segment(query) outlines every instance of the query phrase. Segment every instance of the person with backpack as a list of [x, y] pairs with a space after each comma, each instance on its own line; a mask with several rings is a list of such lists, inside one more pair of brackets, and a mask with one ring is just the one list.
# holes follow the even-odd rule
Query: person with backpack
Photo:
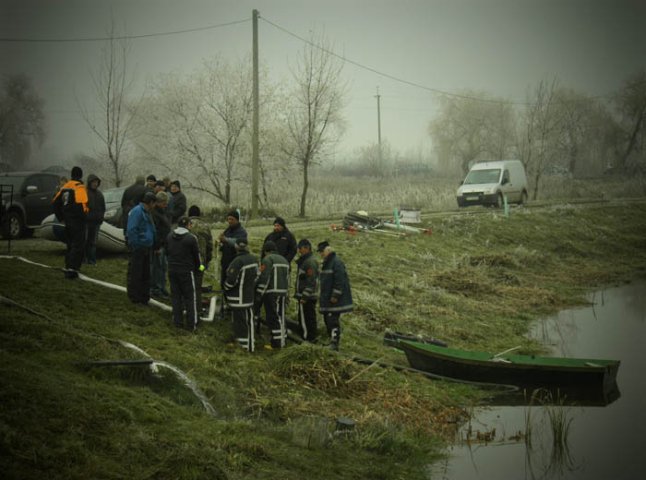
[[60, 220], [65, 222], [65, 234], [67, 250], [66, 249], [64, 274], [66, 279], [77, 279], [85, 253], [86, 229], [86, 217], [89, 211], [87, 191], [82, 181], [83, 172], [80, 167], [74, 166], [71, 171], [71, 179], [61, 187], [52, 200], [56, 217]]

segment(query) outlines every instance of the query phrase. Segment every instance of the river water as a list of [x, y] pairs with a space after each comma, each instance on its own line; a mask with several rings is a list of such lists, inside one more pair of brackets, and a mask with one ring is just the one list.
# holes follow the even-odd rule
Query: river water
[[[476, 407], [471, 423], [462, 428], [446, 462], [435, 464], [430, 473], [431, 479], [460, 480], [517, 480], [521, 479], [564, 480], [632, 480], [646, 477], [646, 335], [646, 280], [626, 285], [602, 290], [588, 296], [591, 306], [563, 311], [553, 317], [538, 321], [529, 334], [551, 348], [551, 355], [558, 356], [617, 359], [621, 360], [617, 378], [620, 396], [604, 406], [528, 406]], [[563, 435], [555, 435], [555, 426], [565, 426]], [[554, 438], [562, 440], [555, 443]]]

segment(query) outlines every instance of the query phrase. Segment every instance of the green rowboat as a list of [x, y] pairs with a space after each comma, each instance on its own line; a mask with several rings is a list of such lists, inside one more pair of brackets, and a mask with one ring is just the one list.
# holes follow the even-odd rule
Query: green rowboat
[[604, 390], [613, 388], [616, 384], [616, 375], [620, 364], [618, 360], [589, 359], [513, 354], [510, 349], [507, 353], [495, 354], [479, 351], [470, 351], [407, 340], [400, 340], [398, 347], [404, 351], [412, 368], [445, 377], [467, 381], [513, 385], [521, 387], [560, 387], [600, 389]]

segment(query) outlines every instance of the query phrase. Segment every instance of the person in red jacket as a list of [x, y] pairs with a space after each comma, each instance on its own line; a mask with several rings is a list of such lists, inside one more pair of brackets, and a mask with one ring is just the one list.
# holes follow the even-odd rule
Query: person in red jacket
[[79, 271], [85, 255], [86, 227], [86, 217], [88, 213], [88, 196], [85, 186], [81, 180], [83, 173], [80, 167], [76, 166], [71, 169], [71, 180], [64, 184], [56, 194], [52, 201], [57, 218], [65, 222], [65, 230], [67, 249], [65, 259], [65, 278], [70, 279], [78, 278]]

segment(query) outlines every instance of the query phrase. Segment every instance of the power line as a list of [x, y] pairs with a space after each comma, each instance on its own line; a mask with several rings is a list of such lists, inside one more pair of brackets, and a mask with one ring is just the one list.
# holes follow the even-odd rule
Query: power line
[[263, 17], [261, 19], [276, 28], [299, 40], [317, 48], [326, 53], [340, 59], [344, 62], [348, 63], [386, 78], [437, 94], [452, 96], [462, 98], [494, 103], [502, 103], [498, 100], [479, 98], [457, 93], [453, 93], [430, 87], [414, 82], [383, 72], [371, 67], [367, 66], [343, 56], [310, 41], [278, 25]]
[[[489, 99], [485, 98], [450, 92], [431, 87], [407, 80], [378, 70], [360, 63], [338, 54], [292, 32], [263, 17], [259, 18], [275, 28], [295, 38], [345, 62], [360, 68], [392, 80], [437, 94], [453, 97], [489, 103], [531, 106], [535, 104], [531, 102], [524, 102], [508, 100]], [[592, 99], [611, 98], [612, 94], [599, 95], [588, 97]]]
[[210, 30], [249, 22], [252, 19], [245, 19], [225, 23], [175, 31], [157, 32], [148, 34], [132, 35], [127, 35], [111, 37], [98, 37], [76, 38], [45, 38], [41, 39], [33, 38], [26, 38], [8, 37], [0, 38], [0, 42], [31, 43], [59, 43], [82, 42], [93, 42], [115, 40], [127, 40], [166, 36], [176, 35], [196, 32]]

